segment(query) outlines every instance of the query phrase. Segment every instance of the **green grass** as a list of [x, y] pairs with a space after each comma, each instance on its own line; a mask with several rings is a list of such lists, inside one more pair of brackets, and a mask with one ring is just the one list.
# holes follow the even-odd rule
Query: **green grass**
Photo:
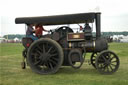
[[[22, 54], [23, 46], [20, 44], [0, 44], [0, 85], [128, 85], [128, 43], [111, 43], [110, 46], [110, 50], [114, 51], [119, 56], [120, 60], [120, 66], [119, 70], [115, 73], [111, 75], [103, 75], [99, 74], [99, 72], [86, 62], [84, 64], [81, 68], [76, 70], [70, 67], [62, 67], [56, 74], [50, 75], [41, 75], [34, 73], [28, 66], [26, 70], [21, 69], [20, 62], [21, 64], [22, 58]], [[89, 54], [85, 57], [88, 59], [90, 54]]]

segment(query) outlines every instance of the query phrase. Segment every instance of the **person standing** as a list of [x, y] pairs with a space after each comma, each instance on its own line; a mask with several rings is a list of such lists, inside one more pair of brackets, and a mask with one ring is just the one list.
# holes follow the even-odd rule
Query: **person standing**
[[43, 31], [47, 32], [49, 31], [45, 30], [41, 24], [38, 24], [35, 26], [36, 32], [35, 31], [36, 37], [40, 38], [43, 34]]

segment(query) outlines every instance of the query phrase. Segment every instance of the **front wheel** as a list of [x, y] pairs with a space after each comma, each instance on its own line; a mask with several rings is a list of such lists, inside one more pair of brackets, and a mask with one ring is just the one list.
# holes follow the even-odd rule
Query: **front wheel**
[[114, 52], [107, 50], [104, 51], [100, 53], [99, 54], [96, 59], [95, 65], [98, 71], [103, 74], [111, 74], [117, 71], [119, 67], [120, 62], [118, 57]]
[[63, 62], [63, 51], [60, 45], [55, 41], [51, 39], [46, 38], [42, 39], [44, 38], [40, 39], [31, 44], [31, 45], [28, 50], [27, 57], [28, 64], [29, 64], [32, 70], [33, 71], [40, 74], [52, 74], [57, 72], [61, 66]]

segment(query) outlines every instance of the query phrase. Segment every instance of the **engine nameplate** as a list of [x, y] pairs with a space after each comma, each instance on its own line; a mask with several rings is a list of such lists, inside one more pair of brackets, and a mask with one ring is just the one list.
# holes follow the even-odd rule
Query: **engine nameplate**
[[84, 33], [68, 33], [67, 40], [70, 41], [80, 41], [85, 40], [84, 35]]

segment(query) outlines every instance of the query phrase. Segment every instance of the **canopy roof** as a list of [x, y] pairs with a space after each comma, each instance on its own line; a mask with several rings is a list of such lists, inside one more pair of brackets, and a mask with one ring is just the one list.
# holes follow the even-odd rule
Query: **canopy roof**
[[15, 19], [15, 23], [18, 24], [35, 24], [50, 25], [54, 25], [69, 24], [84, 23], [89, 22], [93, 22], [97, 13], [92, 12], [90, 13], [85, 13], [73, 14], [61, 15], [47, 16], [33, 17], [20, 17]]

